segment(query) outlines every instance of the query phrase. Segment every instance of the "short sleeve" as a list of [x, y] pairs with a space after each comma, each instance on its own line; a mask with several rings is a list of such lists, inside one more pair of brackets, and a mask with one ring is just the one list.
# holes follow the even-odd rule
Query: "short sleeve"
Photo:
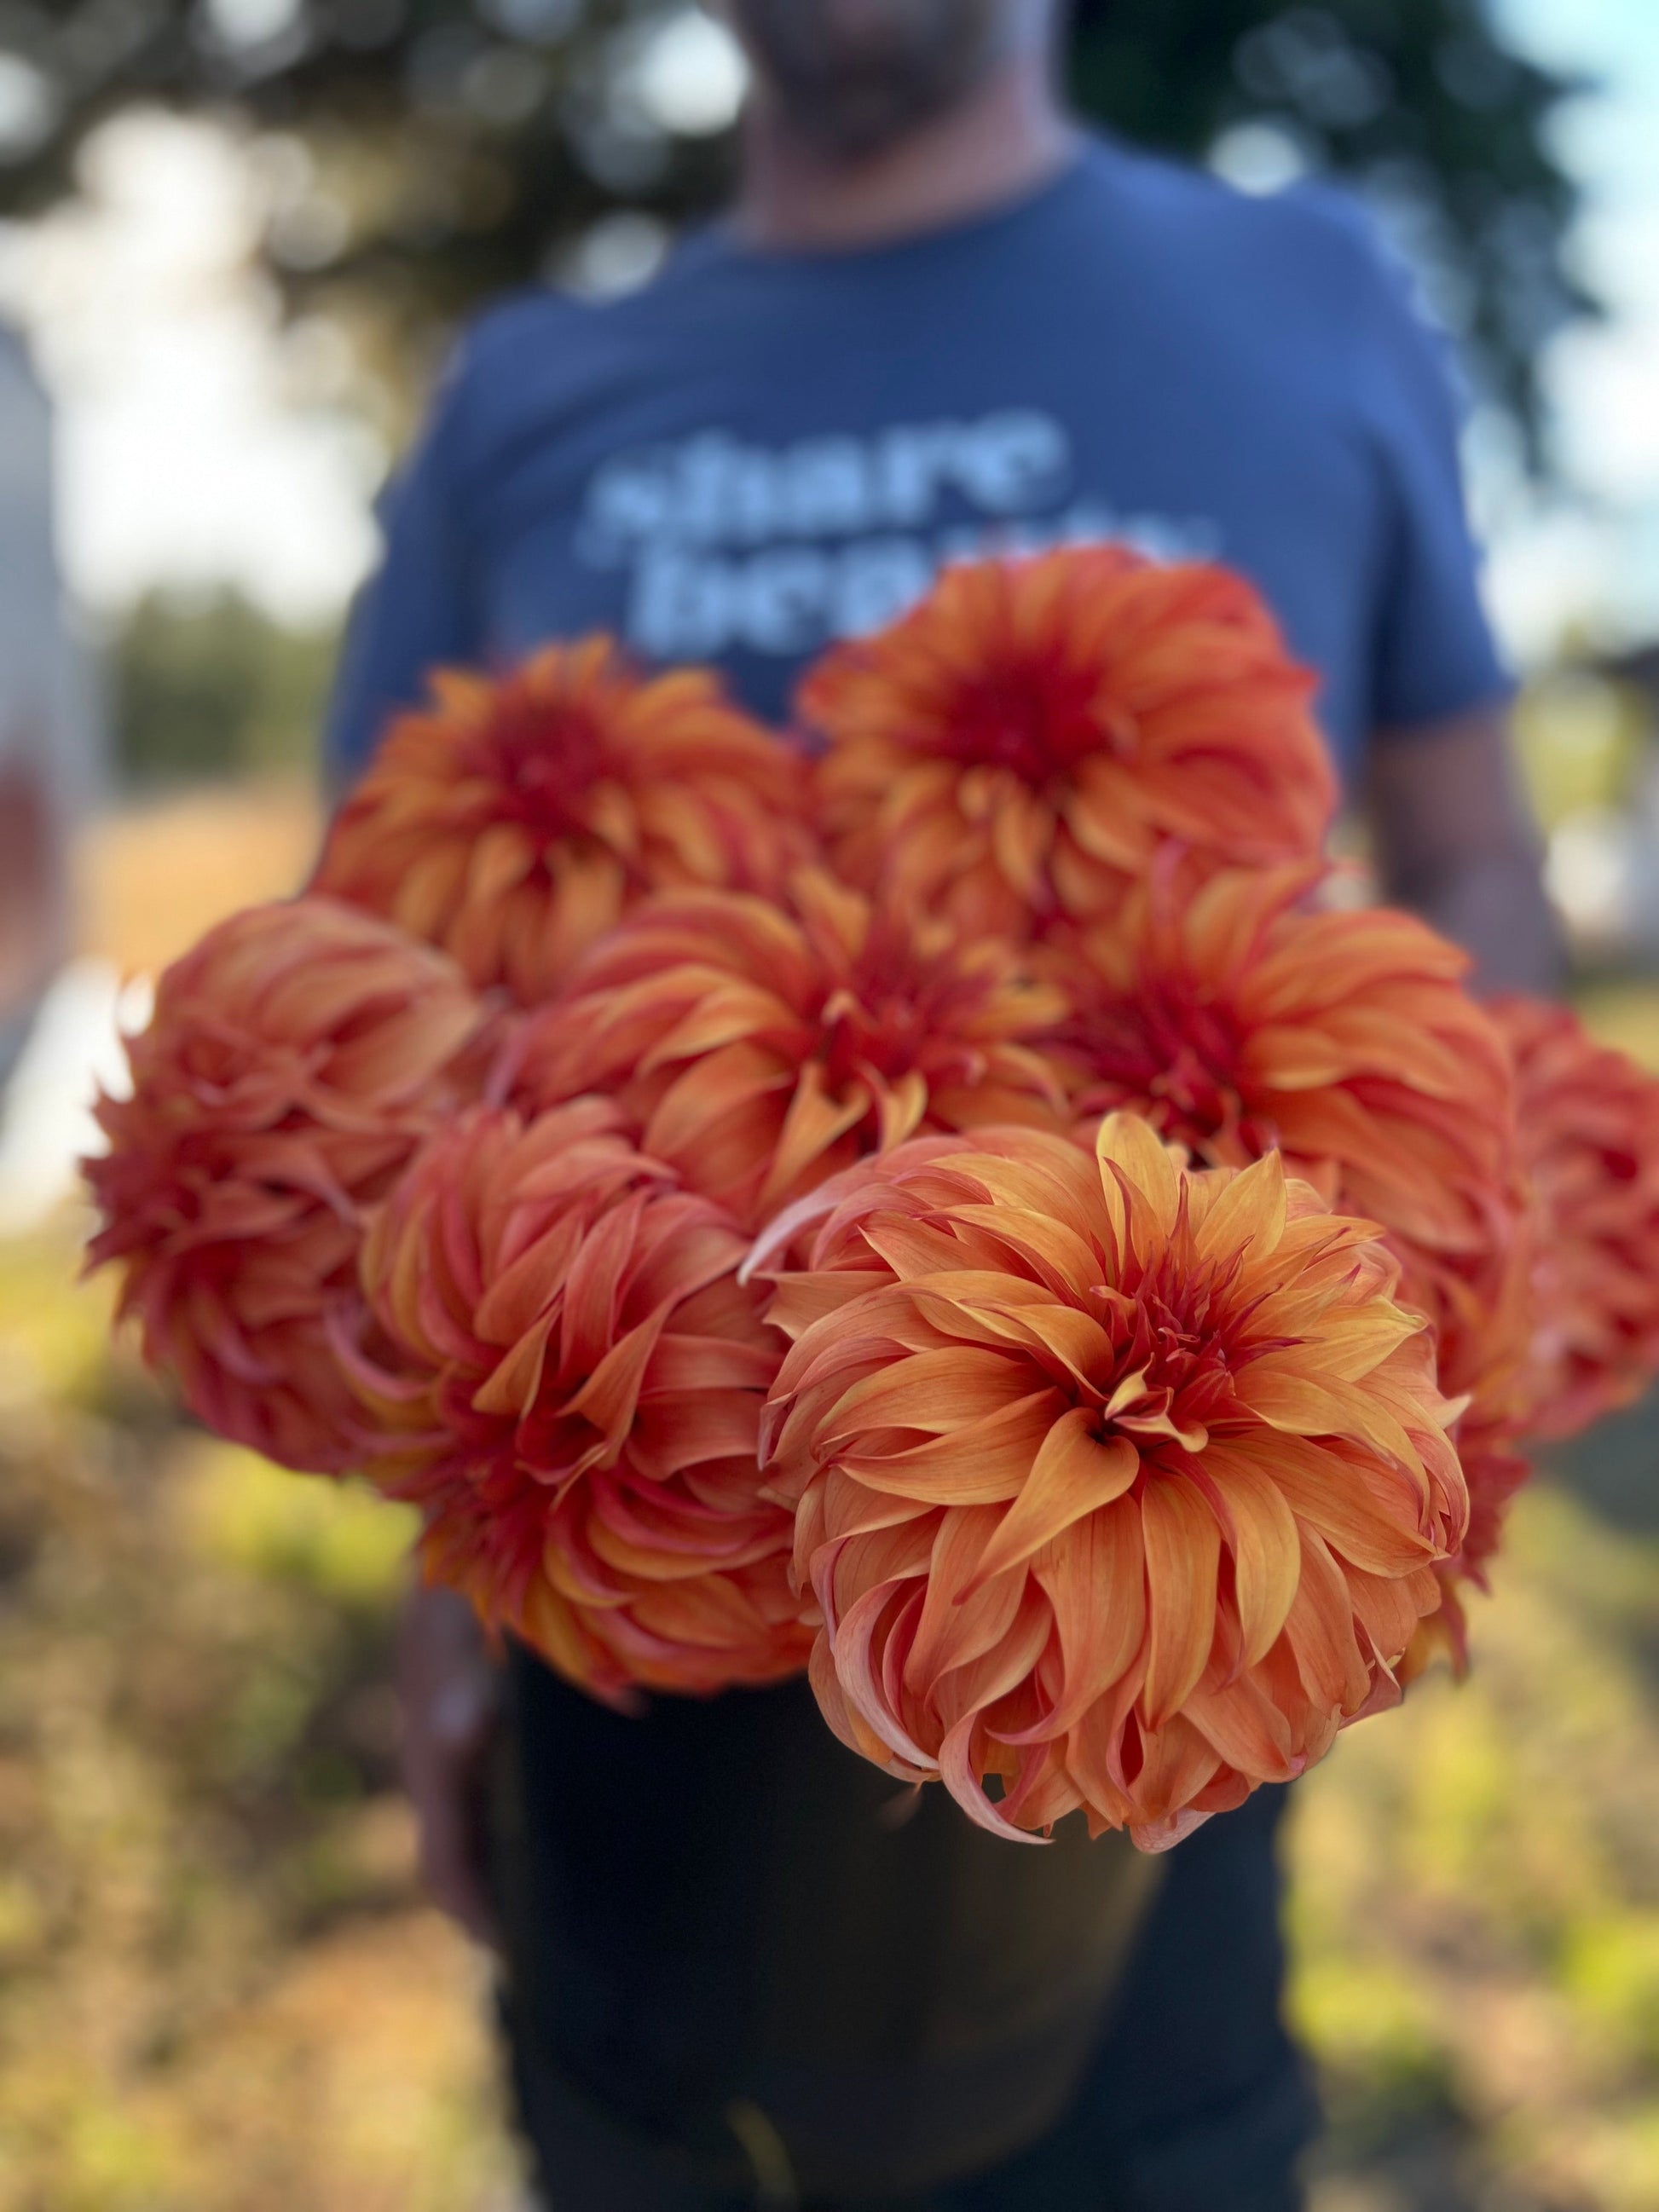
[[412, 453], [383, 495], [380, 510], [384, 557], [354, 605], [334, 689], [325, 740], [325, 766], [337, 787], [349, 781], [367, 764], [390, 716], [421, 701], [432, 668], [478, 658], [482, 644], [463, 509], [465, 354], [453, 362]]
[[1498, 653], [1479, 592], [1479, 556], [1467, 514], [1458, 449], [1462, 411], [1450, 341], [1427, 321], [1414, 302], [1406, 270], [1369, 247], [1366, 308], [1359, 325], [1364, 350], [1358, 374], [1367, 424], [1382, 477], [1384, 536], [1371, 634], [1370, 730], [1398, 736], [1505, 697], [1513, 688]]

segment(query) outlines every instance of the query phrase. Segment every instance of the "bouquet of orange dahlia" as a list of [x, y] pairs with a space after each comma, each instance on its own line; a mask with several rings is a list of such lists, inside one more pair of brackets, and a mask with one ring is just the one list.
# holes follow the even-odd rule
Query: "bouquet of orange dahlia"
[[1562, 1433], [1659, 1370], [1659, 1087], [1592, 1046], [1559, 1011], [1473, 1002], [1457, 951], [1405, 915], [1331, 909], [1322, 852], [1336, 795], [1299, 670], [1253, 589], [1218, 566], [1161, 566], [1112, 547], [959, 568], [889, 631], [826, 654], [799, 693], [813, 756], [746, 717], [704, 671], [641, 676], [605, 639], [550, 647], [502, 680], [452, 672], [388, 731], [301, 897], [234, 917], [166, 975], [88, 1175], [103, 1220], [90, 1259], [119, 1270], [122, 1304], [198, 1419], [295, 1469], [362, 1477], [419, 1510], [424, 1568], [597, 1697], [710, 1692], [805, 1670], [836, 1735], [907, 1782], [939, 1778], [975, 1821], [1032, 1840], [1073, 1809], [1153, 1849], [1321, 1758], [1346, 1723], [1389, 1705], [1438, 1643], [1462, 1654], [1462, 1583], [1482, 1574], [1531, 1436]]

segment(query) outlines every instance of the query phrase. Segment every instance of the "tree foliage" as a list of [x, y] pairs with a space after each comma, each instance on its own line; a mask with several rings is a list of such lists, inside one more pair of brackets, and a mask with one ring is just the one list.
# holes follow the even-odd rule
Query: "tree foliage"
[[1536, 431], [1538, 349], [1565, 319], [1591, 306], [1564, 269], [1563, 246], [1576, 209], [1576, 189], [1553, 155], [1547, 126], [1555, 106], [1575, 88], [1511, 52], [1494, 36], [1486, 0], [1331, 0], [1328, 5], [1263, 5], [1263, 0], [1083, 0], [1075, 46], [1074, 84], [1080, 104], [1134, 138], [1197, 157], [1247, 125], [1273, 131], [1311, 168], [1352, 179], [1366, 190], [1424, 276], [1438, 311], [1467, 341], [1491, 391]]
[[338, 641], [332, 629], [295, 629], [283, 626], [233, 591], [196, 599], [149, 592], [131, 610], [113, 641], [110, 662], [117, 769], [125, 783], [140, 786], [287, 771], [315, 774], [317, 736]]
[[[79, 144], [110, 113], [142, 100], [234, 113], [265, 142], [271, 187], [265, 256], [290, 301], [343, 314], [404, 360], [482, 296], [550, 271], [610, 276], [638, 264], [664, 230], [719, 203], [732, 170], [732, 134], [709, 117], [665, 118], [648, 82], [653, 46], [690, 13], [689, 0], [0, 0], [0, 214], [33, 210], [72, 190]], [[1535, 360], [1540, 341], [1583, 302], [1563, 270], [1561, 248], [1575, 200], [1544, 127], [1565, 86], [1504, 49], [1480, 0], [1079, 0], [1072, 54], [1074, 89], [1084, 111], [1143, 143], [1189, 155], [1289, 148], [1304, 164], [1360, 181], [1402, 229], [1450, 320], [1471, 339], [1487, 384], [1529, 424], [1536, 418]]]

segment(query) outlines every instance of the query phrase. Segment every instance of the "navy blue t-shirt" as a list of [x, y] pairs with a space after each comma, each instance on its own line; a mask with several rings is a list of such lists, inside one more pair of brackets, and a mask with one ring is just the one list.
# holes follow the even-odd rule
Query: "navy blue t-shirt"
[[650, 661], [714, 660], [757, 711], [782, 716], [800, 668], [831, 639], [879, 626], [922, 591], [939, 562], [982, 550], [1123, 535], [1157, 554], [1213, 556], [1242, 568], [1267, 593], [1297, 653], [1320, 673], [1322, 726], [1349, 781], [1373, 732], [1431, 723], [1498, 694], [1504, 684], [1480, 610], [1455, 459], [1456, 422], [1443, 343], [1422, 323], [1355, 208], [1332, 192], [1251, 198], [1182, 169], [1095, 142], [1059, 179], [1010, 210], [878, 251], [803, 255], [752, 251], [717, 229], [692, 240], [649, 289], [605, 305], [537, 292], [486, 314], [459, 346], [422, 441], [386, 504], [386, 561], [355, 621], [331, 726], [331, 765], [343, 775], [362, 764], [388, 712], [416, 699], [434, 662], [510, 663], [547, 638], [608, 628]]
[[[754, 709], [781, 718], [801, 668], [830, 640], [878, 626], [919, 594], [939, 562], [983, 550], [1124, 535], [1156, 554], [1218, 556], [1251, 575], [1321, 680], [1320, 712], [1336, 759], [1351, 781], [1374, 732], [1406, 733], [1494, 698], [1505, 685], [1480, 610], [1455, 461], [1455, 416], [1443, 344], [1421, 322], [1357, 210], [1332, 194], [1249, 198], [1180, 168], [1093, 143], [1064, 174], [1019, 205], [964, 226], [877, 251], [812, 256], [755, 252], [719, 230], [694, 240], [649, 289], [605, 306], [536, 294], [489, 313], [459, 346], [420, 446], [386, 504], [386, 562], [355, 618], [331, 727], [331, 766], [343, 779], [362, 765], [388, 713], [418, 698], [434, 663], [510, 664], [543, 641], [603, 627], [620, 633], [647, 661], [714, 660]], [[1112, 2173], [1113, 2202], [1147, 2208], [1272, 2202], [1310, 2117], [1279, 2019], [1273, 1791], [1178, 1848], [1072, 2127], [1021, 2166], [1032, 2201], [1079, 2203], [1068, 2172]], [[579, 1771], [593, 1729], [606, 1729], [607, 1803], [647, 1800], [668, 1716], [621, 1733], [538, 1669], [530, 1727]], [[570, 1887], [586, 1843], [557, 1789], [538, 1814], [545, 1886], [610, 1973], [640, 1916]], [[754, 1701], [726, 1699], [672, 1721], [698, 1739], [686, 1771], [740, 1771]], [[1011, 2169], [985, 2203], [1024, 2203]], [[580, 2022], [567, 2063], [585, 2063]]]

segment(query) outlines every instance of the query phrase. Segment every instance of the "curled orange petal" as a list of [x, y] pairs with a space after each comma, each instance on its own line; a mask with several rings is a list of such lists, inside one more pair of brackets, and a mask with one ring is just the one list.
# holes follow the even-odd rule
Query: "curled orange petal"
[[1499, 1000], [1492, 1009], [1516, 1059], [1521, 1144], [1534, 1219], [1535, 1331], [1530, 1343], [1523, 1388], [1528, 1433], [1553, 1438], [1575, 1434], [1605, 1413], [1632, 1402], [1659, 1374], [1659, 1082], [1622, 1054], [1596, 1042], [1565, 1006], [1518, 996]]
[[382, 1488], [420, 1508], [428, 1573], [465, 1591], [488, 1624], [511, 1628], [574, 1680], [611, 1699], [640, 1686], [695, 1693], [778, 1678], [804, 1667], [812, 1638], [789, 1583], [790, 1514], [762, 1496], [756, 1451], [762, 1406], [783, 1346], [762, 1319], [763, 1293], [734, 1284], [744, 1240], [718, 1209], [635, 1146], [616, 1108], [586, 1097], [526, 1121], [510, 1110], [475, 1108], [432, 1138], [369, 1224], [362, 1273], [374, 1338], [351, 1368], [376, 1443], [365, 1469]]
[[355, 1314], [362, 1211], [381, 1198], [423, 1138], [478, 1086], [488, 1024], [485, 1011], [450, 960], [373, 916], [321, 897], [252, 908], [225, 921], [161, 976], [149, 1027], [129, 1042], [131, 1096], [101, 1099], [96, 1114], [109, 1150], [83, 1164], [103, 1224], [89, 1247], [89, 1264], [119, 1269], [121, 1310], [140, 1319], [146, 1359], [173, 1376], [191, 1412], [213, 1430], [293, 1468], [338, 1474], [355, 1464], [362, 1422], [331, 1348], [332, 1331]]
[[1423, 1320], [1396, 1304], [1400, 1269], [1375, 1225], [1333, 1216], [1275, 1154], [1248, 1170], [1189, 1168], [1134, 1116], [1106, 1119], [1092, 1160], [1056, 1133], [1014, 1127], [921, 1140], [845, 1172], [756, 1251], [791, 1335], [763, 1430], [769, 1492], [795, 1509], [795, 1571], [823, 1615], [811, 1674], [827, 1721], [850, 1747], [908, 1778], [940, 1778], [980, 1824], [1010, 1836], [1045, 1829], [1069, 1809], [1160, 1849], [1261, 1784], [1303, 1771], [1349, 1721], [1398, 1695], [1396, 1671], [1441, 1589], [1431, 1570], [1464, 1542], [1469, 1506]]
[[854, 893], [819, 871], [801, 871], [781, 903], [730, 893], [666, 896], [643, 906], [595, 948], [561, 999], [529, 1021], [520, 1062], [518, 1097], [530, 1107], [595, 1091], [613, 1093], [653, 1154], [672, 1164], [690, 1186], [719, 1200], [752, 1229], [861, 1155], [893, 1146], [915, 1129], [956, 1129], [996, 1119], [1060, 1126], [1060, 1096], [1052, 1070], [1029, 1042], [1060, 1010], [1060, 994], [1032, 979], [1014, 949], [994, 940], [965, 939], [951, 922]]
[[545, 998], [590, 944], [646, 895], [670, 886], [718, 885], [772, 893], [807, 851], [802, 763], [726, 699], [713, 675], [688, 669], [647, 679], [632, 672], [611, 639], [598, 635], [546, 648], [501, 680], [439, 677], [430, 705], [396, 720], [331, 830], [313, 887], [383, 915], [451, 953], [480, 988], [504, 983], [524, 1005]]
[[1020, 934], [1055, 917], [1109, 913], [1164, 848], [1177, 842], [1201, 864], [1269, 865], [1317, 854], [1334, 810], [1335, 784], [1310, 706], [1313, 678], [1290, 659], [1269, 610], [1248, 582], [1218, 565], [1155, 563], [1120, 545], [963, 564], [948, 570], [923, 602], [884, 633], [836, 648], [811, 673], [799, 694], [802, 718], [829, 743], [817, 775], [823, 824], [839, 868], [866, 886], [889, 881], [949, 908], [972, 927]]
[[[1514, 1065], [1502, 1027], [1465, 989], [1466, 955], [1414, 918], [1386, 910], [1333, 911], [1311, 904], [1327, 871], [1311, 863], [1278, 870], [1222, 870], [1200, 884], [1171, 866], [1154, 870], [1127, 900], [1114, 925], [1054, 934], [1041, 963], [1068, 991], [1070, 1011], [1047, 1042], [1085, 1133], [1103, 1110], [1131, 1109], [1206, 1163], [1239, 1165], [1274, 1152], [1342, 1212], [1379, 1224], [1403, 1265], [1401, 1301], [1433, 1322], [1441, 1390], [1468, 1403], [1459, 1442], [1472, 1467], [1491, 1465], [1514, 1443], [1531, 1321], [1535, 1237], [1523, 1176]], [[1281, 1394], [1307, 1394], [1307, 1377], [1271, 1383]]]
[[[1416, 1641], [1413, 1671], [1442, 1650], [1461, 1672], [1468, 1660], [1461, 1585], [1483, 1587], [1510, 1501], [1530, 1472], [1521, 1443], [1572, 1437], [1607, 1413], [1632, 1403], [1659, 1374], [1659, 1082], [1622, 1054], [1596, 1042], [1569, 1007], [1516, 994], [1495, 1000], [1489, 1010], [1515, 1060], [1519, 1144], [1528, 1204], [1529, 1277], [1516, 1307], [1525, 1328], [1523, 1355], [1502, 1401], [1494, 1408], [1478, 1397], [1459, 1432], [1473, 1505], [1468, 1535], [1456, 1560], [1440, 1571], [1446, 1590], [1443, 1613]], [[1441, 1333], [1455, 1350], [1480, 1335], [1481, 1319], [1465, 1294], [1448, 1298]]]

